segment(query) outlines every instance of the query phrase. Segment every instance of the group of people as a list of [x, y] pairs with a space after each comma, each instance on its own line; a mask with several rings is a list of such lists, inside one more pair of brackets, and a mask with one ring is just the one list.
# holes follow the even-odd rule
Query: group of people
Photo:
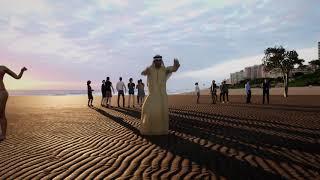
[[[262, 84], [263, 98], [262, 103], [265, 104], [265, 99], [267, 99], [267, 103], [269, 104], [269, 99], [271, 84], [270, 86], [270, 81], [269, 81], [266, 79], [265, 78]], [[246, 103], [249, 104], [251, 103], [252, 92], [251, 91], [250, 81], [248, 80], [245, 85], [246, 99]]]
[[[118, 107], [120, 107], [119, 101], [122, 96], [123, 103], [123, 107], [125, 107], [125, 99], [124, 95], [127, 91], [128, 87], [129, 101], [128, 107], [132, 106], [131, 105], [130, 100], [132, 99], [133, 105], [132, 103], [133, 108], [135, 103], [134, 97], [135, 89], [139, 90], [138, 91], [137, 100], [138, 98], [138, 104], [142, 106], [141, 117], [141, 122], [140, 133], [143, 135], [165, 135], [169, 133], [169, 120], [168, 99], [166, 89], [166, 83], [172, 73], [177, 71], [180, 66], [178, 59], [174, 59], [174, 63], [173, 66], [165, 67], [162, 58], [159, 54], [153, 57], [153, 61], [152, 65], [146, 68], [140, 75], [147, 76], [148, 91], [148, 95], [144, 101], [145, 93], [145, 86], [141, 79], [139, 80], [137, 85], [134, 84], [132, 78], [129, 79], [129, 82], [126, 87], [120, 76], [120, 78], [116, 85], [116, 89], [118, 92]], [[107, 79], [102, 81], [101, 89], [102, 95], [101, 106], [111, 107], [111, 101], [112, 93], [114, 93], [114, 89], [111, 82], [108, 76]], [[92, 92], [94, 91], [91, 87], [91, 81], [87, 81], [88, 93], [88, 106], [92, 106], [93, 97]]]
[[[133, 107], [135, 107], [135, 89], [137, 89], [137, 102], [139, 106], [142, 106], [145, 96], [145, 86], [142, 80], [143, 79], [141, 79], [137, 81], [137, 85], [134, 83], [132, 78], [129, 79], [129, 84], [128, 82], [127, 87], [123, 81], [122, 77], [120, 77], [119, 80], [116, 85], [116, 89], [118, 94], [118, 98], [117, 103], [118, 107], [120, 107], [120, 98], [122, 98], [122, 104], [124, 108], [125, 106], [125, 95], [128, 89], [129, 98], [128, 103], [128, 108]], [[110, 77], [107, 77], [106, 80], [103, 80], [101, 86], [101, 91], [102, 95], [101, 104], [102, 107], [108, 107], [106, 108], [112, 107], [112, 94], [115, 94], [115, 91], [111, 81], [110, 82]], [[94, 106], [92, 105], [93, 99], [93, 91], [94, 91], [91, 86], [91, 80], [87, 81], [88, 99], [88, 106]], [[132, 104], [131, 102], [132, 99]]]
[[[180, 66], [178, 59], [174, 59], [174, 64], [171, 66], [165, 67], [161, 56], [157, 55], [153, 57], [153, 63], [140, 74], [147, 77], [148, 91], [150, 92], [144, 101], [145, 93], [144, 88], [146, 87], [140, 78], [137, 85], [134, 84], [132, 78], [129, 79], [129, 82], [126, 87], [120, 76], [120, 78], [116, 85], [116, 89], [118, 93], [118, 107], [121, 96], [123, 100], [123, 108], [125, 105], [125, 99], [124, 95], [128, 87], [129, 95], [129, 102], [128, 107], [131, 107], [131, 98], [133, 103], [132, 105], [134, 108], [135, 100], [135, 88], [138, 92], [137, 100], [139, 105], [142, 105], [140, 131], [142, 135], [165, 135], [169, 133], [169, 120], [168, 99], [166, 89], [166, 83], [172, 73], [177, 71]], [[4, 66], [0, 66], [0, 122], [1, 128], [0, 137], [0, 141], [5, 139], [6, 133], [7, 123], [5, 115], [5, 110], [8, 94], [3, 83], [3, 78], [6, 73], [19, 80], [27, 69], [26, 68], [22, 68], [19, 76]], [[111, 107], [111, 100], [114, 89], [109, 77], [107, 77], [102, 83], [101, 87], [102, 97], [101, 105], [107, 107]], [[225, 81], [223, 81], [220, 86], [220, 100], [222, 103], [229, 102], [229, 92], [228, 87]], [[270, 84], [266, 79], [263, 84], [263, 104], [265, 101], [265, 96], [269, 104], [269, 94]], [[217, 99], [217, 91], [218, 87], [213, 80], [210, 89], [212, 97], [212, 103], [216, 103]], [[93, 98], [93, 90], [91, 87], [91, 81], [87, 81], [88, 95], [88, 106], [92, 106]], [[245, 88], [247, 95], [247, 103], [250, 103], [251, 95], [251, 89], [249, 81], [245, 84]], [[198, 83], [196, 83], [197, 102], [199, 103], [200, 91]]]
[[[217, 100], [218, 100], [217, 91], [218, 87], [220, 90], [220, 95], [219, 99], [221, 103], [229, 103], [229, 89], [227, 83], [226, 85], [226, 81], [222, 81], [220, 86], [217, 86], [216, 82], [215, 84], [215, 80], [213, 80], [211, 85], [209, 89], [210, 89], [210, 92], [212, 100], [212, 104], [216, 104]], [[262, 84], [263, 96], [263, 101], [262, 99], [263, 104], [265, 104], [265, 100], [266, 98], [268, 105], [269, 103], [269, 93], [271, 86], [270, 87], [270, 82], [266, 79], [265, 78]], [[246, 99], [246, 103], [249, 104], [251, 103], [251, 96], [252, 98], [251, 90], [250, 81], [248, 80], [245, 85]], [[195, 84], [195, 93], [197, 96], [197, 104], [199, 104], [200, 95], [200, 91], [199, 84], [197, 81]]]
[[[209, 88], [212, 100], [212, 104], [216, 104], [217, 100], [218, 100], [217, 91], [218, 87], [220, 90], [220, 92], [219, 99], [221, 103], [229, 103], [229, 91], [228, 87], [226, 83], [226, 81], [222, 81], [220, 86], [217, 86], [216, 82], [215, 84], [215, 80], [213, 80], [211, 85], [210, 88]], [[200, 94], [200, 90], [198, 82], [196, 83], [195, 84], [195, 92], [197, 96], [197, 104], [199, 104]]]

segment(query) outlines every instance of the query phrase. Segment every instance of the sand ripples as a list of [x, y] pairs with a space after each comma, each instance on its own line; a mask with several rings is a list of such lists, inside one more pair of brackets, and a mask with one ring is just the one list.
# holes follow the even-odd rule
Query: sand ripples
[[[5, 179], [223, 179], [227, 178], [234, 179], [240, 178], [267, 179], [287, 178], [292, 179], [312, 179], [317, 177], [320, 169], [319, 139], [320, 135], [319, 129], [315, 128], [299, 126], [299, 122], [286, 124], [286, 117], [281, 121], [277, 119], [269, 119], [268, 121], [254, 120], [255, 116], [247, 118], [241, 118], [240, 116], [215, 114], [215, 106], [199, 106], [195, 105], [191, 107], [171, 107], [170, 112], [170, 135], [161, 137], [149, 137], [141, 136], [138, 130], [140, 125], [140, 109], [112, 109], [98, 108], [34, 109], [28, 111], [30, 117], [34, 116], [37, 118], [27, 119], [21, 119], [27, 115], [20, 112], [17, 120], [9, 125], [12, 130], [6, 141], [0, 143], [0, 178]], [[313, 112], [305, 112], [312, 117], [319, 117], [319, 113]]]

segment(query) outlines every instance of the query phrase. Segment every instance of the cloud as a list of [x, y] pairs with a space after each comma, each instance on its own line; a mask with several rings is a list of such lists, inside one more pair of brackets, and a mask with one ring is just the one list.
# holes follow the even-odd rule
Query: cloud
[[20, 15], [31, 14], [46, 14], [50, 13], [52, 9], [50, 5], [50, 4], [47, 3], [47, 1], [43, 0], [22, 1], [20, 1], [22, 0], [1, 0], [0, 4], [0, 14]]
[[128, 0], [97, 0], [99, 6], [105, 9], [112, 8], [123, 8], [127, 6], [128, 6], [129, 3]]
[[[293, 0], [289, 3], [272, 0], [223, 0], [179, 0], [173, 1], [167, 0], [137, 1], [120, 0], [65, 1], [43, 0], [1, 0], [0, 5], [0, 47], [1, 57], [5, 52], [9, 60], [3, 61], [8, 65], [17, 67], [23, 64], [34, 68], [35, 73], [30, 70], [31, 74], [38, 78], [37, 82], [48, 80], [54, 82], [71, 80], [78, 81], [89, 78], [93, 80], [100, 79], [107, 74], [139, 77], [137, 74], [156, 53], [171, 58], [177, 56], [184, 60], [181, 75], [176, 74], [185, 84], [180, 87], [185, 88], [188, 81], [185, 77], [199, 79], [213, 76], [221, 79], [229, 76], [230, 72], [240, 70], [245, 65], [250, 65], [260, 62], [259, 52], [265, 48], [276, 43], [301, 48], [311, 46], [319, 35], [319, 28], [315, 26], [320, 14], [317, 10], [315, 1], [302, 2], [298, 0]], [[48, 77], [52, 73], [63, 67], [58, 77]], [[95, 72], [88, 74], [83, 72]], [[307, 52], [302, 54], [311, 54]]]

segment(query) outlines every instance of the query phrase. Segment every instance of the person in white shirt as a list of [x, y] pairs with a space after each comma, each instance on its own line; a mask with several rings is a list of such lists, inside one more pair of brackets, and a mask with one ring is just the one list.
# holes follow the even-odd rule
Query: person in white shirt
[[120, 76], [119, 81], [116, 85], [116, 88], [118, 92], [118, 107], [120, 107], [119, 103], [120, 99], [120, 96], [122, 96], [123, 102], [123, 107], [125, 107], [125, 99], [124, 94], [125, 94], [127, 90], [126, 91], [126, 87], [123, 81], [122, 80], [122, 76], [121, 78]]
[[247, 97], [246, 103], [248, 104], [251, 103], [251, 91], [250, 82], [249, 79], [245, 85], [245, 89]]
[[197, 96], [197, 104], [199, 104], [200, 93], [200, 89], [198, 83], [199, 82], [195, 83], [195, 92]]

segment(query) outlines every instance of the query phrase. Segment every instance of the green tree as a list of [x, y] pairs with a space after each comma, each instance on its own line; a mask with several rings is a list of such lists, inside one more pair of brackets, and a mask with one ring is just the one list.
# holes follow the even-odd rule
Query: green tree
[[277, 47], [277, 46], [273, 47], [270, 47], [265, 50], [265, 55], [262, 61], [264, 65], [266, 71], [270, 71], [274, 70], [275, 71], [279, 71], [282, 73], [282, 77], [284, 82], [284, 97], [288, 97], [288, 93], [289, 75], [292, 70], [296, 65], [300, 65], [301, 66], [304, 61], [305, 60], [299, 59], [298, 54], [295, 50], [287, 51], [281, 46]]
[[313, 71], [314, 70], [319, 69], [320, 67], [320, 60], [313, 60], [308, 63], [312, 66]]

